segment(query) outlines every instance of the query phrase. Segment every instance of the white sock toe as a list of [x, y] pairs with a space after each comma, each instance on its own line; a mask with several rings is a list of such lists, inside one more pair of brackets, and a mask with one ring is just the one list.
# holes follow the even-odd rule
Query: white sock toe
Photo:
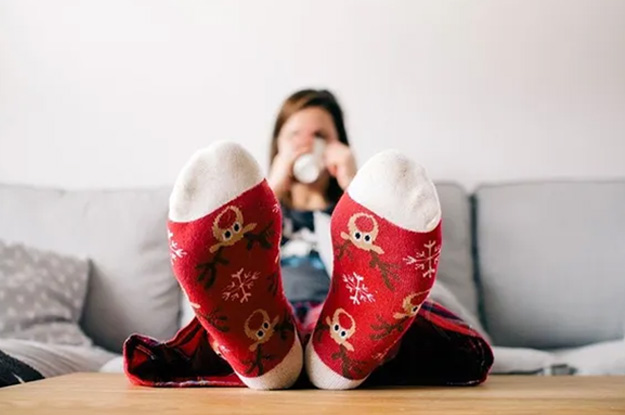
[[349, 186], [347, 191], [353, 200], [394, 224], [408, 230], [419, 232], [429, 232], [437, 226], [441, 218], [441, 209], [437, 193], [434, 185], [429, 178], [425, 169], [398, 151], [394, 150], [388, 150], [375, 155], [362, 166]]
[[305, 354], [306, 363], [305, 365], [309, 379], [317, 388], [331, 390], [340, 390], [353, 389], [360, 385], [366, 379], [356, 380], [348, 379], [338, 374], [326, 365], [317, 354], [311, 340], [306, 347]]
[[232, 142], [219, 141], [195, 153], [187, 163], [179, 174], [170, 197], [169, 220], [176, 222], [189, 222], [203, 217], [261, 182], [264, 178], [259, 165], [253, 157], [240, 145]]
[[260, 376], [251, 378], [238, 374], [239, 378], [250, 388], [260, 390], [265, 390], [286, 389], [291, 387], [298, 379], [303, 365], [303, 353], [301, 343], [296, 333], [294, 343], [285, 358], [275, 367], [266, 373]]

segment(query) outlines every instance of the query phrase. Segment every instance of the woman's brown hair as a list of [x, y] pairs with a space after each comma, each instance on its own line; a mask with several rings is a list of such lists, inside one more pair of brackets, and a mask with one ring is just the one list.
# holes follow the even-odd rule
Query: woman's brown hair
[[[274, 126], [270, 150], [270, 166], [278, 153], [278, 137], [283, 126], [290, 117], [297, 112], [306, 108], [317, 107], [327, 111], [332, 117], [338, 136], [338, 140], [349, 147], [349, 143], [343, 117], [343, 112], [335, 96], [329, 90], [324, 90], [304, 89], [296, 92], [286, 99], [281, 108], [278, 115]], [[343, 191], [334, 177], [331, 177], [326, 192], [326, 196], [329, 202], [336, 203], [342, 195]]]

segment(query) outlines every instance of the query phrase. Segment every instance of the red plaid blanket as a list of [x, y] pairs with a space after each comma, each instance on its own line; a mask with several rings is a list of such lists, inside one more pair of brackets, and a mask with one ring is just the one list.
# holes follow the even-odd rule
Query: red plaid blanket
[[[490, 345], [475, 331], [454, 314], [437, 304], [426, 300], [413, 323], [401, 340], [389, 353], [384, 363], [373, 372], [364, 385], [368, 386], [397, 385], [474, 385], [484, 382], [494, 361]], [[179, 331], [172, 340], [161, 342], [142, 335], [131, 335], [124, 344], [124, 367], [127, 376], [134, 384], [157, 387], [238, 386], [244, 386], [228, 363], [212, 350], [210, 336], [195, 318], [189, 325]], [[321, 310], [321, 304], [303, 303], [293, 305], [302, 341], [307, 342]], [[295, 387], [311, 387], [304, 370]]]

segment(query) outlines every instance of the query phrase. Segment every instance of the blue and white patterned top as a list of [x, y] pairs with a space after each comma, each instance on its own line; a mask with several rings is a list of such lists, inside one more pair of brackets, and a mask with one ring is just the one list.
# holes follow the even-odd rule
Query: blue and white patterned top
[[[286, 296], [292, 303], [303, 301], [324, 301], [329, 288], [329, 275], [320, 257], [317, 247], [318, 236], [315, 231], [314, 216], [313, 211], [304, 211], [288, 208], [282, 205], [283, 225], [283, 234], [281, 244], [281, 264], [284, 288]], [[333, 204], [322, 212], [330, 215], [334, 208]]]

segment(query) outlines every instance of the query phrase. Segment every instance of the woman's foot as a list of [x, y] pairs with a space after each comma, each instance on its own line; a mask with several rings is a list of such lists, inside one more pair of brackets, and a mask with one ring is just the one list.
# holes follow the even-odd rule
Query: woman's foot
[[398, 342], [411, 324], [434, 283], [441, 246], [441, 210], [436, 190], [423, 168], [397, 151], [386, 151], [375, 156], [361, 168], [334, 211], [331, 225], [334, 250], [334, 267], [331, 289], [306, 351], [307, 372], [313, 384], [322, 389], [349, 389], [359, 386], [385, 358], [390, 349]]
[[246, 385], [256, 389], [277, 389], [290, 387], [297, 379], [301, 371], [303, 360], [302, 348], [295, 328], [291, 309], [283, 293], [279, 265], [279, 249], [281, 233], [281, 214], [279, 205], [253, 157], [238, 144], [218, 142], [196, 153], [182, 170], [171, 194], [168, 226], [174, 274], [196, 310], [197, 317], [213, 340], [213, 347], [232, 367]]

